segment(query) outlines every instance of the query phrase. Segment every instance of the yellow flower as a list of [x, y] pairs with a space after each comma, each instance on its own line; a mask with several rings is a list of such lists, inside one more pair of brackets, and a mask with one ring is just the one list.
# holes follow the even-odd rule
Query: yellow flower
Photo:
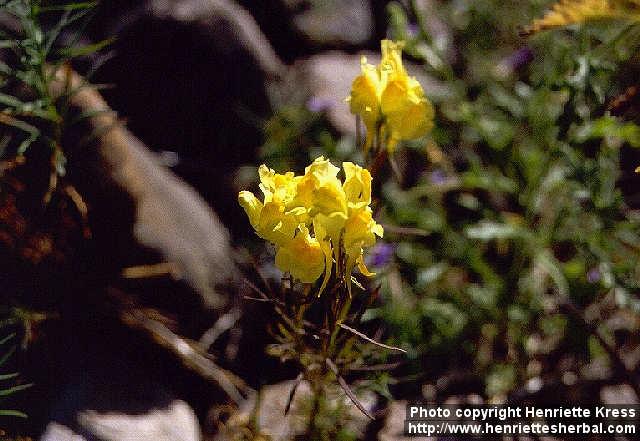
[[534, 20], [532, 24], [524, 29], [524, 34], [532, 34], [541, 31], [595, 20], [608, 19], [623, 19], [633, 21], [640, 21], [640, 1], [636, 0], [561, 0], [553, 5], [551, 10], [547, 12], [543, 18]]
[[238, 197], [239, 203], [245, 211], [254, 230], [259, 223], [259, 221], [263, 206], [263, 203], [259, 201], [253, 193], [248, 191], [240, 191]]
[[382, 117], [380, 106], [380, 98], [385, 84], [381, 78], [379, 70], [374, 66], [367, 63], [367, 59], [363, 56], [361, 60], [361, 64], [362, 74], [355, 78], [352, 85], [352, 89], [350, 97], [348, 98], [351, 112], [361, 117], [366, 129], [366, 135], [365, 150], [371, 148], [377, 130], [377, 126]]
[[[373, 220], [371, 208], [367, 206], [352, 210], [348, 219], [345, 224], [343, 238], [343, 245], [347, 257], [346, 264], [346, 272], [349, 277], [355, 265], [358, 265], [359, 269], [364, 275], [371, 276], [375, 274], [369, 272], [364, 263], [363, 256], [363, 248], [373, 246], [376, 241], [376, 236], [383, 237], [383, 228]], [[350, 293], [350, 277], [347, 284]]]
[[371, 188], [372, 178], [368, 170], [361, 167], [350, 162], [344, 162], [343, 167], [345, 174], [345, 181], [343, 185], [343, 189], [349, 206], [365, 206], [371, 204]]
[[277, 245], [284, 245], [292, 239], [299, 223], [304, 217], [304, 210], [289, 207], [294, 199], [298, 177], [297, 179], [291, 171], [285, 174], [278, 174], [264, 165], [259, 168], [260, 186], [264, 196], [264, 202], [260, 202], [253, 193], [246, 191], [239, 192], [239, 202], [247, 214], [251, 224], [259, 236]]
[[387, 148], [392, 152], [399, 141], [419, 138], [429, 132], [433, 125], [434, 111], [420, 84], [415, 78], [408, 75], [402, 63], [401, 55], [402, 49], [402, 43], [398, 43], [388, 40], [382, 40], [381, 44], [382, 56], [380, 64], [376, 67], [367, 63], [364, 56], [361, 61], [362, 73], [353, 81], [351, 94], [349, 98], [351, 112], [361, 116], [367, 130], [367, 136], [365, 144], [365, 150], [369, 149], [372, 145], [379, 128], [381, 136], [387, 137]]
[[297, 183], [300, 179], [300, 177], [296, 177], [293, 172], [288, 172], [284, 174], [279, 174], [274, 171], [263, 164], [259, 168], [260, 188], [264, 195], [265, 202], [274, 202], [285, 205], [290, 204], [295, 196]]
[[299, 280], [304, 283], [314, 283], [320, 276], [325, 268], [325, 258], [318, 241], [310, 236], [308, 228], [303, 225], [301, 225], [297, 234], [287, 245], [279, 247], [276, 256], [275, 261], [278, 268], [285, 272], [289, 272], [294, 278]]
[[334, 260], [341, 263], [340, 271], [335, 271], [346, 283], [350, 293], [351, 271], [357, 264], [364, 275], [372, 276], [363, 263], [363, 249], [375, 244], [376, 236], [382, 237], [382, 227], [374, 221], [370, 207], [372, 178], [368, 170], [350, 162], [343, 163], [345, 178], [343, 183], [338, 177], [340, 169], [321, 156], [306, 168], [304, 176], [296, 176], [291, 172], [279, 174], [263, 165], [259, 168], [260, 184], [264, 197], [262, 202], [251, 192], [241, 191], [238, 196], [239, 203], [244, 209], [252, 226], [258, 235], [276, 245], [276, 265], [283, 271], [288, 272], [295, 278], [305, 283], [313, 283], [325, 272], [319, 293], [323, 292], [333, 272]]
[[413, 78], [403, 75], [389, 81], [381, 97], [381, 109], [386, 118], [386, 126], [389, 131], [388, 149], [392, 152], [399, 141], [415, 139], [429, 132], [433, 127], [434, 110], [424, 95], [421, 85]]
[[252, 226], [260, 237], [269, 241], [277, 245], [283, 245], [288, 243], [293, 237], [298, 223], [298, 219], [295, 212], [286, 212], [284, 206], [275, 202], [267, 202], [264, 204], [257, 199], [253, 193], [246, 191], [242, 191], [239, 195], [239, 202], [246, 212]]
[[297, 184], [297, 193], [294, 204], [306, 208], [310, 216], [314, 216], [320, 213], [326, 215], [331, 215], [335, 213], [346, 215], [346, 199], [342, 184], [337, 175], [340, 169], [332, 164], [330, 161], [321, 156], [305, 169], [305, 175], [301, 177]]

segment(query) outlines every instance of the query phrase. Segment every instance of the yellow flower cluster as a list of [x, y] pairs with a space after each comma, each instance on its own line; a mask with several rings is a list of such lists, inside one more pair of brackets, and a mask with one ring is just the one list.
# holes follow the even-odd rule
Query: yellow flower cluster
[[351, 94], [348, 98], [350, 105], [351, 112], [360, 116], [364, 122], [367, 132], [365, 147], [366, 152], [372, 145], [375, 137], [379, 134], [382, 140], [387, 140], [387, 148], [392, 152], [399, 141], [415, 139], [428, 133], [433, 126], [434, 111], [431, 104], [425, 96], [421, 85], [415, 78], [408, 75], [402, 63], [402, 43], [398, 43], [388, 40], [381, 40], [382, 57], [380, 63], [377, 67], [367, 63], [366, 57], [362, 57], [361, 65], [362, 73], [353, 81]]
[[612, 18], [623, 19], [634, 21], [640, 20], [640, 1], [636, 0], [561, 0], [555, 3], [542, 19], [533, 20], [535, 21], [524, 30], [524, 34], [530, 34], [549, 29], [596, 20]]
[[297, 176], [291, 171], [281, 175], [263, 165], [259, 168], [260, 188], [265, 198], [262, 202], [250, 191], [239, 192], [239, 202], [247, 214], [252, 226], [260, 237], [273, 243], [277, 247], [276, 264], [282, 271], [288, 272], [295, 278], [306, 283], [312, 283], [325, 273], [320, 293], [324, 289], [331, 276], [334, 261], [345, 262], [345, 279], [350, 287], [351, 271], [357, 264], [363, 274], [372, 275], [365, 266], [363, 260], [363, 248], [375, 245], [376, 236], [383, 237], [383, 228], [373, 220], [371, 206], [371, 175], [367, 170], [349, 162], [343, 162], [345, 178], [343, 183], [337, 176], [340, 169], [322, 156], [305, 169], [305, 175]]

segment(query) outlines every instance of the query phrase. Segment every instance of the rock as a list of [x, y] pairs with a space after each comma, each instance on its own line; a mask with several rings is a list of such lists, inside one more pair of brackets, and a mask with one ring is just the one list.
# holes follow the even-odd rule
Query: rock
[[385, 33], [387, 27], [385, 6], [387, 1], [373, 2], [366, 0], [265, 0], [258, 1], [248, 0], [238, 0], [255, 18], [280, 57], [287, 63], [291, 64], [296, 60], [318, 52], [318, 49], [358, 49], [368, 46], [370, 42], [378, 38], [374, 33]]
[[309, 40], [318, 45], [348, 45], [353, 46], [365, 44], [372, 36], [374, 24], [371, 3], [367, 0], [314, 0], [304, 2], [300, 0], [283, 0], [289, 9], [297, 12], [293, 17], [293, 23], [296, 30]]
[[[289, 413], [285, 415], [286, 404], [294, 382], [287, 381], [281, 383], [265, 386], [260, 390], [259, 407], [256, 413], [256, 397], [252, 396], [245, 402], [237, 412], [231, 415], [224, 427], [215, 437], [215, 441], [222, 441], [233, 440], [235, 435], [251, 424], [253, 415], [257, 415], [257, 424], [260, 435], [274, 441], [286, 441], [305, 434], [308, 422], [307, 407], [312, 394], [308, 382], [302, 381], [298, 386]], [[357, 409], [349, 400], [341, 389], [337, 388], [331, 394], [336, 396], [331, 406], [336, 406], [338, 400], [344, 400], [347, 412], [342, 421], [346, 420], [348, 429], [357, 435], [359, 440], [364, 433], [370, 420]], [[364, 406], [370, 411], [376, 404], [375, 394], [369, 392], [359, 397]]]
[[231, 0], [151, 0], [121, 16], [105, 35], [117, 37], [113, 47], [114, 56], [98, 70], [95, 81], [115, 85], [104, 93], [109, 104], [125, 118], [132, 132], [155, 151], [171, 152], [174, 171], [189, 182], [221, 215], [226, 224], [235, 227], [241, 211], [236, 201], [233, 170], [240, 165], [254, 161], [258, 147], [262, 144], [261, 120], [271, 114], [268, 85], [284, 72], [284, 67], [267, 40], [249, 13]]
[[104, 414], [93, 411], [82, 412], [79, 416], [79, 434], [64, 425], [54, 422], [50, 423], [40, 440], [43, 441], [197, 441], [201, 439], [197, 420], [191, 408], [185, 403], [181, 401], [174, 401], [165, 409], [154, 409], [148, 413], [132, 415], [127, 414], [111, 413]]
[[[91, 148], [78, 149], [84, 153], [73, 155], [69, 162], [69, 176], [92, 209], [90, 213], [95, 240], [107, 249], [96, 251], [110, 257], [105, 266], [119, 265], [118, 258], [124, 259], [135, 250], [136, 246], [155, 251], [175, 268], [173, 275], [183, 279], [200, 297], [206, 306], [221, 310], [229, 301], [229, 292], [223, 289], [235, 276], [235, 267], [232, 260], [228, 233], [215, 214], [195, 191], [160, 163], [160, 159], [116, 120], [113, 114], [103, 113], [84, 121], [86, 133], [97, 133]], [[106, 111], [108, 106], [97, 92], [85, 87], [72, 98], [72, 106], [77, 112]], [[82, 82], [78, 76], [71, 74], [70, 82], [75, 88]], [[63, 85], [66, 74], [61, 71], [57, 73]]]
[[404, 436], [404, 422], [406, 418], [406, 411], [407, 401], [393, 401], [388, 406], [387, 411], [387, 415], [384, 426], [378, 434], [378, 441], [437, 441], [438, 437], [410, 437]]
[[111, 372], [93, 367], [83, 374], [77, 372], [65, 389], [60, 399], [53, 403], [52, 418], [40, 439], [44, 441], [196, 441], [201, 440], [199, 424], [194, 412], [185, 402], [177, 399], [165, 390], [164, 386], [148, 378], [144, 371], [133, 368], [124, 361], [114, 362], [110, 360], [107, 365], [126, 369], [119, 372]]
[[638, 405], [638, 397], [631, 386], [624, 384], [619, 385], [603, 386], [600, 392], [600, 398], [605, 405]]
[[160, 20], [176, 21], [189, 24], [206, 26], [211, 32], [223, 32], [228, 33], [224, 37], [233, 39], [229, 43], [237, 47], [228, 47], [226, 51], [242, 51], [252, 58], [261, 71], [271, 77], [277, 77], [282, 73], [284, 67], [251, 15], [243, 8], [234, 2], [227, 0], [181, 0], [177, 1], [161, 0], [152, 0], [147, 4], [146, 13]]

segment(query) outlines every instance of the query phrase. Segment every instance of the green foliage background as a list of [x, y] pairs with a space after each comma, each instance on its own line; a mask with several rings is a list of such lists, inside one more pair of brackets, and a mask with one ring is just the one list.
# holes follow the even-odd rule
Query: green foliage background
[[[401, 178], [374, 176], [384, 180], [378, 218], [386, 227], [384, 242], [393, 247], [393, 260], [377, 269], [383, 295], [382, 303], [366, 317], [386, 323], [392, 343], [409, 349], [409, 363], [400, 369], [397, 386], [409, 385], [410, 393], [421, 393], [416, 384], [436, 385], [441, 377], [460, 371], [487, 398], [503, 398], [521, 389], [531, 379], [572, 384], [576, 381], [603, 379], [635, 383], [625, 358], [638, 345], [640, 213], [629, 205], [637, 201], [635, 163], [624, 162], [640, 144], [640, 132], [633, 115], [612, 116], [608, 106], [637, 79], [640, 26], [610, 22], [545, 33], [524, 40], [517, 31], [545, 9], [546, 2], [485, 1], [437, 3], [437, 8], [421, 11], [417, 2], [389, 3], [389, 38], [406, 40], [405, 57], [420, 65], [438, 87], [424, 90], [437, 108], [436, 128], [426, 139], [408, 144], [395, 158], [403, 172]], [[266, 125], [265, 161], [281, 170], [299, 167], [322, 151], [337, 161], [358, 156], [353, 140], [336, 137], [319, 114], [286, 106]], [[434, 33], [433, 21], [445, 23], [449, 32]]]

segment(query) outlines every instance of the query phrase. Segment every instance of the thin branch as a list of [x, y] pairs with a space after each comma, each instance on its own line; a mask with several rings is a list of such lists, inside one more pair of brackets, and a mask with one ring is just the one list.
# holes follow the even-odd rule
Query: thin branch
[[153, 278], [163, 276], [170, 276], [176, 279], [180, 279], [180, 272], [175, 263], [169, 262], [163, 262], [155, 264], [141, 265], [124, 268], [121, 273], [123, 278], [128, 279]]
[[199, 341], [203, 348], [209, 349], [218, 339], [222, 335], [227, 331], [234, 327], [241, 317], [241, 311], [237, 308], [235, 308], [223, 315], [215, 322], [213, 326], [206, 331], [202, 336]]
[[244, 282], [253, 290], [260, 295], [263, 300], [267, 301], [271, 301], [276, 312], [282, 319], [294, 332], [298, 332], [298, 329], [292, 321], [284, 312], [280, 307], [276, 301], [272, 301], [266, 294], [252, 283], [248, 279], [244, 278]]
[[232, 373], [221, 368], [200, 348], [198, 344], [174, 333], [163, 324], [148, 317], [140, 310], [132, 309], [121, 312], [121, 318], [124, 323], [130, 326], [142, 329], [148, 333], [159, 344], [178, 356], [184, 364], [204, 378], [215, 383], [238, 405], [243, 402], [244, 398], [240, 392], [239, 387], [247, 392], [248, 388], [241, 379]]
[[339, 374], [337, 366], [328, 357], [325, 361], [330, 370], [334, 373], [337, 379], [338, 383], [357, 408], [366, 416], [375, 422], [375, 418], [368, 412], [364, 406], [360, 401], [355, 395], [343, 377]]
[[348, 371], [359, 372], [366, 372], [385, 371], [389, 371], [397, 368], [403, 364], [402, 362], [395, 362], [397, 363], [392, 363], [380, 364], [368, 366], [367, 365], [350, 367]]
[[296, 378], [292, 387], [290, 391], [284, 413], [286, 415], [289, 413], [291, 406], [294, 397], [298, 387], [302, 381], [304, 377], [303, 373], [300, 373]]
[[412, 227], [405, 227], [387, 224], [382, 224], [384, 229], [385, 233], [393, 233], [401, 235], [417, 236], [422, 237], [426, 237], [430, 235], [430, 233], [423, 229]]
[[344, 329], [354, 334], [370, 343], [383, 348], [390, 350], [399, 351], [397, 352], [407, 353], [407, 351], [398, 347], [388, 345], [378, 342], [359, 331], [346, 325], [341, 323], [339, 326]]
[[75, 206], [81, 216], [83, 236], [88, 239], [91, 238], [91, 230], [89, 225], [88, 214], [88, 209], [87, 205], [84, 200], [80, 194], [73, 185], [69, 184], [64, 187], [64, 190]]
[[243, 299], [247, 300], [254, 301], [262, 303], [276, 303], [276, 301], [272, 299], [267, 299], [259, 298], [248, 296], [244, 295], [246, 296], [243, 296]]

